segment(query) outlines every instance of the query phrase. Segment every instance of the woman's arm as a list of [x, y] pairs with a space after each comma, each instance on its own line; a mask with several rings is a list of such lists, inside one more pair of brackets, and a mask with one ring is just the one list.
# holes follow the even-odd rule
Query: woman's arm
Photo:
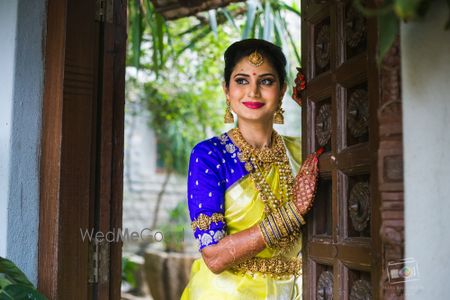
[[[206, 247], [202, 249], [202, 255], [205, 262], [208, 267], [213, 273], [218, 274], [232, 266], [253, 257], [265, 248], [268, 244], [269, 240], [265, 240], [258, 224], [242, 231], [222, 238], [217, 244]], [[278, 220], [270, 219], [264, 219], [273, 225], [268, 227], [266, 222], [266, 238], [275, 238], [275, 232], [268, 233], [275, 223], [278, 228], [284, 228], [284, 236], [293, 234], [293, 231], [298, 231], [304, 222], [301, 216], [307, 213], [312, 206], [317, 186], [318, 170], [317, 164], [319, 159], [317, 157], [322, 151], [309, 155], [296, 178], [296, 182], [294, 186], [294, 199], [293, 203], [297, 209], [298, 213], [297, 218], [289, 212], [289, 203], [279, 210], [277, 214], [272, 213], [271, 216], [278, 216]]]
[[[216, 244], [203, 248], [202, 253], [203, 259], [208, 267], [213, 273], [217, 274], [236, 264], [253, 257], [264, 249], [267, 244], [258, 225], [255, 225], [243, 231], [225, 237]], [[296, 178], [294, 190], [294, 202], [298, 212], [302, 215], [306, 214], [311, 208], [317, 186], [317, 180], [319, 171], [317, 167], [318, 159], [316, 154], [311, 154], [304, 162], [300, 171]], [[295, 226], [294, 230], [299, 230], [300, 225], [299, 222], [296, 228], [293, 220], [291, 224]]]
[[202, 257], [208, 267], [213, 273], [218, 274], [222, 272], [235, 264], [239, 263], [253, 257], [261, 251], [265, 249], [266, 245], [257, 224], [247, 229], [224, 237], [217, 244], [206, 247], [202, 249]]

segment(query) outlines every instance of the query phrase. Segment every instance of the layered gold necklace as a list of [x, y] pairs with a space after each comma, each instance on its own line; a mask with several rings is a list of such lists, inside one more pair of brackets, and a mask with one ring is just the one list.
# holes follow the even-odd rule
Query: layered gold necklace
[[[271, 147], [255, 148], [246, 141], [238, 128], [233, 128], [229, 134], [240, 150], [238, 157], [245, 165], [246, 170], [248, 171], [256, 187], [265, 206], [265, 212], [268, 213], [274, 211], [287, 201], [293, 198], [292, 188], [294, 180], [282, 138], [275, 130], [273, 130], [271, 140]], [[265, 178], [266, 173], [270, 170], [273, 164], [277, 165], [280, 175], [280, 192], [277, 196], [272, 190]], [[285, 201], [282, 200], [285, 196]]]

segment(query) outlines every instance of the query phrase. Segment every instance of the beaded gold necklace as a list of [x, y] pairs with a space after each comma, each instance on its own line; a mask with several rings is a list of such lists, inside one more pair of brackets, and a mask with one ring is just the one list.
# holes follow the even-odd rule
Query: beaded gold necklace
[[[233, 128], [229, 134], [240, 150], [238, 157], [241, 161], [245, 163], [245, 168], [249, 173], [256, 187], [265, 206], [265, 212], [269, 213], [280, 207], [286, 201], [281, 201], [284, 195], [289, 201], [293, 198], [292, 188], [294, 180], [282, 138], [274, 129], [272, 133], [272, 143], [271, 147], [265, 147], [258, 149], [250, 145], [244, 138], [238, 128]], [[265, 173], [270, 170], [271, 164], [277, 164], [280, 174], [280, 185], [281, 187], [279, 196], [275, 194], [265, 179]]]

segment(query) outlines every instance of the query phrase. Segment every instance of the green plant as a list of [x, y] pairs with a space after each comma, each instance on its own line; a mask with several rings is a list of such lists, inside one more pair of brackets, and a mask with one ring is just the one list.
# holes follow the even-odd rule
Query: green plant
[[189, 217], [187, 211], [187, 201], [183, 200], [178, 203], [174, 208], [168, 211], [169, 217], [167, 222], [161, 226], [162, 231], [163, 235], [163, 241], [166, 251], [182, 252], [184, 249], [184, 239], [185, 229], [189, 223]]
[[[222, 129], [223, 125], [222, 114], [224, 103], [221, 87], [222, 73], [221, 57], [227, 45], [233, 37], [228, 35], [221, 27], [218, 31], [219, 39], [211, 35], [206, 37], [178, 56], [168, 58], [157, 78], [150, 69], [143, 68], [135, 75], [130, 71], [127, 80], [127, 100], [131, 105], [133, 101], [139, 103], [139, 110], [145, 109], [150, 113], [149, 126], [154, 131], [157, 142], [158, 158], [162, 163], [165, 173], [165, 177], [155, 205], [155, 216], [158, 216], [159, 207], [168, 182], [172, 174], [186, 175], [190, 152], [194, 145], [211, 134], [218, 134]], [[192, 27], [192, 19], [184, 18], [173, 22], [175, 22], [173, 32], [183, 32]], [[181, 49], [186, 44], [180, 37], [172, 40], [172, 48]], [[156, 228], [158, 219], [154, 217], [151, 227]], [[149, 79], [142, 79], [143, 75], [148, 76]]]
[[43, 300], [48, 299], [40, 293], [39, 293], [23, 272], [11, 261], [0, 256], [0, 300], [11, 300], [24, 299]]
[[[378, 18], [379, 34], [378, 61], [380, 62], [392, 46], [398, 34], [399, 26], [399, 22], [408, 22], [421, 19], [425, 16], [434, 0], [385, 0], [382, 5], [375, 9], [367, 7], [363, 5], [363, 0], [353, 0], [355, 7], [359, 9], [364, 14], [367, 16], [375, 16]], [[446, 30], [450, 29], [450, 16], [444, 27]], [[446, 1], [450, 10], [450, 0], [446, 0]]]
[[[231, 35], [237, 34], [244, 38], [261, 38], [272, 42], [283, 48], [287, 52], [292, 52], [296, 59], [300, 66], [300, 45], [296, 42], [286, 21], [286, 14], [291, 13], [300, 18], [300, 8], [295, 0], [289, 6], [285, 1], [267, 0], [249, 0], [245, 3], [237, 3], [231, 4], [226, 7], [195, 14], [195, 16], [180, 19], [189, 19], [191, 26], [181, 31], [177, 30], [180, 20], [166, 21], [160, 14], [156, 12], [150, 0], [133, 0], [128, 2], [129, 25], [130, 39], [127, 64], [139, 68], [150, 68], [158, 77], [168, 59], [172, 57], [178, 58], [184, 51], [194, 48], [199, 43], [211, 36], [220, 42], [224, 42], [220, 37], [220, 30], [224, 28]], [[176, 40], [182, 40], [184, 44], [180, 47], [176, 46]], [[141, 62], [147, 57], [151, 58], [145, 62]]]
[[138, 268], [138, 264], [127, 257], [123, 255], [122, 260], [122, 281], [127, 282], [133, 290], [137, 285], [136, 276], [136, 272]]

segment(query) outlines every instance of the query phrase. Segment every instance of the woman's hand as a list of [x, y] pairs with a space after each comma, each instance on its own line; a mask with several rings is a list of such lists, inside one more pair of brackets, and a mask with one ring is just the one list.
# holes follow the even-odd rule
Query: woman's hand
[[294, 203], [300, 214], [304, 215], [311, 209], [314, 199], [317, 188], [317, 184], [319, 175], [318, 164], [318, 156], [323, 152], [323, 148], [321, 148], [314, 153], [308, 155], [295, 179], [293, 190], [294, 198]]
[[253, 257], [264, 249], [266, 246], [264, 239], [257, 224], [252, 226], [252, 227], [230, 235], [228, 235], [221, 239], [218, 244], [211, 245], [203, 248], [201, 252], [206, 265], [215, 274], [219, 274], [225, 270], [241, 262]]

